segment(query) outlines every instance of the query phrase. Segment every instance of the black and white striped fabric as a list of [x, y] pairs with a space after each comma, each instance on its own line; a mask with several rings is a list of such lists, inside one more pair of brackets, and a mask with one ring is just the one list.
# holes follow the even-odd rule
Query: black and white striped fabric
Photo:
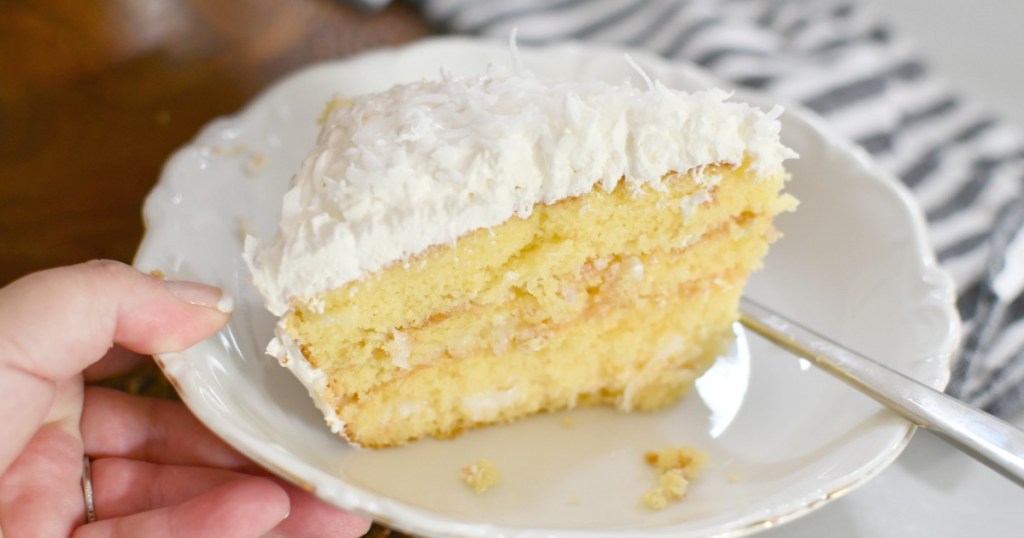
[[826, 118], [835, 128], [863, 146], [879, 163], [906, 182], [927, 214], [931, 240], [941, 264], [953, 275], [958, 287], [958, 306], [965, 323], [965, 336], [948, 391], [992, 413], [1008, 416], [1024, 410], [1024, 144], [1014, 129], [956, 95], [917, 60], [911, 47], [856, 3], [821, 0], [729, 0], [711, 1], [647, 0], [419, 0], [423, 15], [441, 31], [506, 37], [516, 28], [520, 43], [546, 43], [562, 40], [589, 40], [647, 49], [668, 58], [694, 62], [734, 85], [757, 89], [801, 102]]

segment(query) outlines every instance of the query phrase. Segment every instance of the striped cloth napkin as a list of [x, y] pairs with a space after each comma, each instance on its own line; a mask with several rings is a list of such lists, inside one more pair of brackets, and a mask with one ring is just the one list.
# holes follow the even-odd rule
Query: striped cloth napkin
[[586, 40], [646, 49], [665, 57], [696, 63], [729, 83], [796, 100], [825, 117], [834, 128], [865, 148], [885, 168], [904, 180], [927, 215], [931, 240], [942, 266], [955, 277], [965, 332], [948, 392], [990, 412], [1009, 417], [1024, 410], [1024, 143], [1016, 130], [953, 92], [915, 57], [912, 47], [855, 2], [812, 0], [726, 0], [714, 1], [648, 0], [418, 0], [423, 15], [440, 31], [506, 38], [516, 28], [520, 44], [540, 44], [563, 40]]

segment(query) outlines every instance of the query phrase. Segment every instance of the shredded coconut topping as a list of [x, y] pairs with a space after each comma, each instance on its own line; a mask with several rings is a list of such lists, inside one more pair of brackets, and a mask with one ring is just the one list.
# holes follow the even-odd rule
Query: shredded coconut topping
[[795, 154], [779, 142], [779, 109], [766, 113], [742, 103], [727, 102], [728, 93], [715, 89], [689, 94], [667, 88], [658, 81], [643, 89], [594, 81], [553, 83], [492, 68], [488, 74], [468, 79], [443, 74], [440, 80], [397, 86], [387, 91], [344, 100], [329, 114], [314, 150], [306, 159], [285, 195], [278, 234], [268, 243], [246, 240], [245, 256], [256, 285], [273, 314], [284, 315], [291, 306], [440, 244], [450, 244], [473, 230], [499, 225], [513, 216], [528, 217], [536, 204], [549, 204], [596, 189], [612, 190], [622, 178], [633, 189], [646, 184], [655, 188], [663, 175], [714, 163], [740, 164], [746, 155], [757, 169], [773, 170]]

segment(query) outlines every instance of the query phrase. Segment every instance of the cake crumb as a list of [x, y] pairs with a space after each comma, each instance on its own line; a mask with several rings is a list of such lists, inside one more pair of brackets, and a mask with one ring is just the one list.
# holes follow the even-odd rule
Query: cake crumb
[[660, 510], [666, 508], [670, 502], [675, 502], [684, 499], [690, 482], [698, 477], [700, 469], [707, 464], [707, 454], [702, 452], [691, 446], [669, 447], [656, 452], [652, 451], [645, 454], [645, 461], [654, 468], [657, 474], [657, 485], [643, 494], [642, 500], [647, 507], [654, 510]]
[[570, 505], [579, 505], [583, 502], [582, 501], [579, 497], [571, 497], [568, 501]]
[[742, 479], [741, 475], [738, 473], [732, 473], [727, 476], [727, 481], [730, 483], [735, 483], [741, 481]]
[[500, 482], [500, 472], [492, 461], [486, 458], [481, 458], [476, 461], [463, 467], [460, 472], [462, 481], [474, 491], [477, 495], [481, 495]]
[[251, 153], [244, 163], [243, 168], [246, 174], [250, 176], [256, 175], [266, 167], [268, 160], [266, 154], [262, 153]]
[[158, 269], [154, 269], [149, 272], [149, 275], [160, 280], [166, 280], [166, 276], [164, 272], [162, 270]]
[[572, 428], [574, 425], [574, 419], [570, 416], [566, 416], [561, 419], [560, 423], [561, 423], [562, 427], [567, 428]]
[[682, 469], [669, 469], [660, 475], [658, 481], [658, 489], [664, 492], [669, 499], [678, 500], [684, 498], [689, 481], [684, 477], [684, 473]]
[[691, 480], [697, 477], [700, 470], [707, 465], [707, 454], [691, 446], [683, 446], [681, 447], [668, 447], [656, 452], [651, 451], [645, 454], [645, 461], [654, 467], [659, 474], [671, 469], [682, 469], [686, 478]]
[[210, 150], [212, 154], [218, 157], [223, 157], [227, 158], [239, 156], [246, 152], [247, 146], [244, 144], [239, 143], [239, 144], [230, 145], [214, 144]]
[[661, 510], [667, 507], [668, 503], [668, 500], [664, 493], [659, 489], [655, 488], [644, 493], [642, 499], [644, 504], [649, 508], [653, 510]]

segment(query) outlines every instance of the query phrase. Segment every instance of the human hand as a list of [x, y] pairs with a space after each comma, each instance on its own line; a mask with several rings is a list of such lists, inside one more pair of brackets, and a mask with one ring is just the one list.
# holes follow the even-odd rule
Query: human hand
[[[128, 370], [141, 360], [141, 355], [179, 351], [216, 332], [226, 322], [232, 306], [219, 289], [197, 284], [160, 281], [117, 262], [92, 262], [31, 274], [0, 290], [0, 538], [65, 536], [86, 537], [113, 536], [187, 536], [248, 537], [253, 536], [353, 537], [365, 534], [369, 522], [326, 506], [305, 492], [272, 479], [204, 428], [181, 404], [137, 397], [107, 389], [82, 385], [86, 381]], [[92, 458], [91, 470], [97, 521], [87, 524], [82, 487], [83, 453]]]

